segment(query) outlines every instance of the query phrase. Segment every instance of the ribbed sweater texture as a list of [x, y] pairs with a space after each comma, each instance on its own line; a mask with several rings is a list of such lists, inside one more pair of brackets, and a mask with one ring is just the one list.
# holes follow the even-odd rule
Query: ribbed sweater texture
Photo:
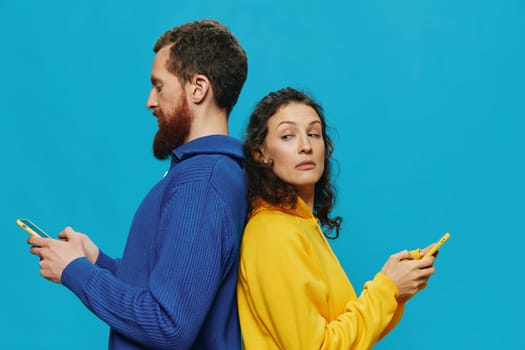
[[222, 135], [213, 135], [194, 140], [174, 149], [169, 172], [146, 196], [135, 213], [122, 259], [113, 259], [101, 251], [96, 264], [92, 264], [85, 258], [76, 259], [67, 266], [62, 275], [62, 282], [95, 314], [110, 326], [109, 349], [240, 349], [240, 333], [235, 295], [238, 267], [239, 242], [246, 216], [246, 186], [242, 169], [242, 145], [238, 140]]

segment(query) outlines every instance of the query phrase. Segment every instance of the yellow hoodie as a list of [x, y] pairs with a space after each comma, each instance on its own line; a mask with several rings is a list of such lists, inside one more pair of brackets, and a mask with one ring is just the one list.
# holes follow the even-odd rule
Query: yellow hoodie
[[299, 197], [296, 209], [284, 209], [259, 200], [251, 214], [243, 236], [237, 289], [239, 313], [244, 346], [244, 350], [282, 349], [286, 350], [331, 349], [369, 349], [399, 322], [403, 309], [403, 304], [399, 304], [396, 298], [398, 291], [394, 283], [385, 275], [378, 273], [373, 280], [366, 283], [362, 294], [358, 297], [311, 211]]

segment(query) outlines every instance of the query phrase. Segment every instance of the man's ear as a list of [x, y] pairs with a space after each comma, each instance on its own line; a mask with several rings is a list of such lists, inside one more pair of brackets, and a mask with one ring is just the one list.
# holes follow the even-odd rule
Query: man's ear
[[211, 93], [211, 87], [210, 83], [208, 79], [205, 75], [200, 74], [196, 74], [191, 80], [191, 87], [190, 85], [191, 90], [190, 94], [192, 103], [199, 104], [205, 100], [207, 95]]

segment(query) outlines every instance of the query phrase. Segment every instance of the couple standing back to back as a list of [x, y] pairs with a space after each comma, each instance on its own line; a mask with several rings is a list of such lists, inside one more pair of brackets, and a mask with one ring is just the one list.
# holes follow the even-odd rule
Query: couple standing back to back
[[159, 128], [153, 143], [154, 157], [170, 160], [170, 168], [166, 176], [150, 190], [136, 211], [122, 258], [110, 258], [85, 235], [67, 227], [58, 235], [59, 240], [33, 237], [28, 239], [31, 253], [40, 257], [40, 272], [43, 277], [66, 286], [95, 314], [110, 326], [109, 349], [241, 349], [241, 338], [245, 349], [369, 349], [399, 322], [406, 301], [424, 287], [434, 271], [434, 257], [420, 259], [419, 253], [405, 251], [392, 255], [374, 279], [366, 283], [361, 295], [357, 296], [326, 240], [326, 234], [333, 230], [339, 233], [341, 218], [330, 216], [335, 197], [330, 177], [330, 158], [333, 150], [321, 107], [303, 92], [288, 88], [270, 93], [257, 104], [250, 118], [244, 143], [228, 136], [228, 117], [239, 96], [247, 75], [247, 57], [237, 39], [225, 26], [211, 19], [183, 24], [164, 33], [154, 46], [155, 55], [151, 71], [152, 88], [146, 104], [156, 117]]

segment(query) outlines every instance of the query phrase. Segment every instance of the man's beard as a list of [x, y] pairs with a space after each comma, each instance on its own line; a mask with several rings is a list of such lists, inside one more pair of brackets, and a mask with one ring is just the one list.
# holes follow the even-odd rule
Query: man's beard
[[158, 120], [159, 129], [155, 136], [153, 144], [153, 152], [155, 157], [162, 160], [167, 159], [175, 148], [183, 144], [189, 134], [191, 126], [192, 118], [185, 96], [184, 95], [180, 97], [180, 102], [175, 111], [169, 115], [165, 115], [159, 111]]

